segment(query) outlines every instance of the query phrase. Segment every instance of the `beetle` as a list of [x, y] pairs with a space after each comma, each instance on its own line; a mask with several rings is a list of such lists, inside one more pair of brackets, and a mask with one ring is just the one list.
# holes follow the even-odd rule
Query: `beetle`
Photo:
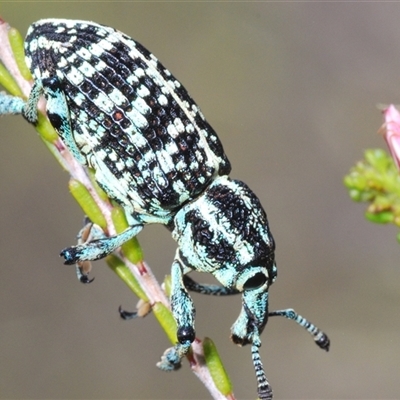
[[[158, 366], [165, 370], [177, 369], [195, 338], [195, 308], [188, 291], [214, 295], [242, 294], [242, 309], [231, 329], [231, 339], [238, 345], [250, 344], [260, 399], [272, 399], [272, 392], [260, 359], [261, 335], [270, 316], [283, 316], [298, 323], [310, 332], [319, 347], [328, 351], [330, 343], [327, 335], [291, 309], [268, 312], [268, 289], [276, 281], [275, 243], [268, 224], [267, 216], [258, 198], [245, 183], [229, 177], [231, 166], [218, 137], [184, 87], [147, 49], [126, 35], [112, 28], [92, 22], [60, 19], [44, 19], [30, 25], [25, 41], [26, 62], [34, 77], [34, 85], [27, 101], [2, 94], [0, 100], [0, 113], [21, 113], [32, 125], [37, 123], [37, 104], [42, 94], [46, 101], [47, 116], [60, 137], [78, 162], [95, 170], [95, 179], [108, 196], [123, 206], [130, 226], [122, 233], [108, 237], [102, 235], [90, 241], [66, 248], [61, 252], [66, 264], [76, 264], [105, 257], [141, 231], [145, 225], [155, 223], [167, 226], [178, 246], [171, 270], [171, 309], [177, 324], [177, 344], [164, 354]], [[222, 286], [197, 283], [187, 275], [192, 271], [211, 273]], [[81, 272], [81, 281], [88, 282], [87, 276]]]

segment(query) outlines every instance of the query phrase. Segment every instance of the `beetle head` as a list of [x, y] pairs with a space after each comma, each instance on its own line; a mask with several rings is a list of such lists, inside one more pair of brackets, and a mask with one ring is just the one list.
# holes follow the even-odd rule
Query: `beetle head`
[[275, 279], [276, 275], [276, 269], [274, 259], [274, 241], [268, 226], [267, 216], [255, 194], [243, 182], [232, 180], [225, 176], [216, 178], [202, 195], [185, 206], [176, 214], [172, 235], [178, 243], [180, 257], [187, 267], [186, 272], [193, 270], [212, 273], [218, 281], [231, 292], [237, 291], [242, 293], [242, 310], [237, 320], [232, 327], [232, 338], [235, 343], [243, 345], [257, 340], [258, 335], [263, 329], [268, 319], [268, 289]]

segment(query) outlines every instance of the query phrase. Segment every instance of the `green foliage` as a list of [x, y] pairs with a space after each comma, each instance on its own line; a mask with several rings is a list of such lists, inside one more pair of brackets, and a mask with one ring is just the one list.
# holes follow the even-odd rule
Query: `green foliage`
[[203, 342], [204, 355], [206, 363], [209, 369], [210, 373], [215, 384], [221, 393], [227, 396], [232, 392], [232, 385], [220, 358], [215, 345], [211, 339], [206, 337]]
[[[124, 253], [128, 260], [135, 264], [139, 263], [139, 262], [143, 261], [143, 252], [137, 238], [135, 237], [126, 242], [121, 246]], [[117, 207], [113, 208], [111, 214], [114, 225], [118, 234], [129, 228], [129, 225], [126, 219], [125, 213], [122, 208], [117, 206]]]
[[8, 32], [9, 41], [19, 70], [24, 79], [28, 80], [28, 81], [32, 79], [32, 75], [31, 75], [30, 71], [25, 62], [24, 39], [17, 29], [11, 27]]
[[160, 302], [156, 302], [152, 307], [153, 312], [156, 318], [167, 335], [169, 339], [173, 344], [177, 343], [177, 338], [176, 334], [177, 330], [177, 326], [170, 309]]
[[[348, 188], [350, 197], [355, 201], [369, 203], [365, 215], [369, 221], [377, 223], [392, 223], [400, 227], [400, 175], [391, 156], [382, 149], [370, 149], [365, 151], [365, 159], [357, 163], [344, 178], [344, 184]], [[400, 233], [397, 238], [400, 242]]]
[[92, 196], [89, 191], [82, 183], [75, 179], [70, 179], [69, 184], [69, 189], [72, 195], [81, 207], [90, 220], [94, 223], [98, 225], [104, 230], [107, 228], [107, 222], [100, 208], [97, 204], [95, 200]]
[[0, 83], [7, 92], [15, 96], [19, 96], [22, 97], [22, 92], [18, 85], [13, 78], [4, 65], [0, 63]]
[[148, 301], [148, 298], [139, 283], [130, 270], [123, 261], [122, 259], [113, 254], [106, 257], [106, 262], [110, 269], [114, 271], [117, 275], [135, 294], [139, 298], [145, 301]]

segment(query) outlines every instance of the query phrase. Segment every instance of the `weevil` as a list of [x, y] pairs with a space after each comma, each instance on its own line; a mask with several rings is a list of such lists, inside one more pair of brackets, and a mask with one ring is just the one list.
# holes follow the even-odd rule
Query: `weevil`
[[[0, 113], [22, 114], [32, 125], [37, 123], [37, 104], [41, 96], [45, 97], [47, 115], [58, 134], [77, 161], [95, 170], [95, 179], [108, 196], [122, 206], [128, 218], [129, 228], [116, 236], [93, 235], [94, 239], [65, 249], [61, 252], [66, 264], [79, 264], [105, 257], [141, 231], [146, 224], [157, 223], [166, 226], [179, 246], [171, 268], [171, 309], [177, 324], [177, 344], [164, 354], [158, 366], [165, 370], [177, 369], [195, 338], [195, 308], [188, 291], [214, 295], [242, 294], [242, 306], [239, 316], [231, 329], [231, 339], [238, 345], [250, 344], [260, 399], [272, 399], [272, 392], [260, 359], [261, 335], [270, 316], [283, 316], [296, 322], [310, 332], [319, 347], [328, 351], [330, 343], [327, 335], [291, 309], [268, 312], [268, 289], [276, 279], [275, 244], [268, 223], [267, 216], [258, 198], [245, 183], [229, 178], [231, 166], [216, 133], [204, 118], [199, 108], [184, 88], [154, 55], [137, 42], [115, 29], [91, 22], [59, 19], [45, 19], [30, 25], [25, 41], [26, 62], [34, 78], [34, 85], [27, 101], [2, 94], [0, 98]], [[187, 275], [192, 271], [211, 273], [222, 286], [197, 283]], [[86, 274], [82, 273], [82, 280], [87, 280]]]

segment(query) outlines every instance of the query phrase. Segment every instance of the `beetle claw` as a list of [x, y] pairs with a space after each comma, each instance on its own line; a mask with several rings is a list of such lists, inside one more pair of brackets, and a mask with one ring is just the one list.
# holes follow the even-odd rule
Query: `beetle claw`
[[139, 316], [137, 311], [133, 312], [130, 312], [122, 309], [122, 306], [119, 306], [118, 310], [121, 318], [124, 320], [128, 320], [133, 319]]
[[95, 278], [89, 279], [88, 275], [82, 275], [79, 279], [81, 283], [85, 284], [89, 284], [93, 282]]

